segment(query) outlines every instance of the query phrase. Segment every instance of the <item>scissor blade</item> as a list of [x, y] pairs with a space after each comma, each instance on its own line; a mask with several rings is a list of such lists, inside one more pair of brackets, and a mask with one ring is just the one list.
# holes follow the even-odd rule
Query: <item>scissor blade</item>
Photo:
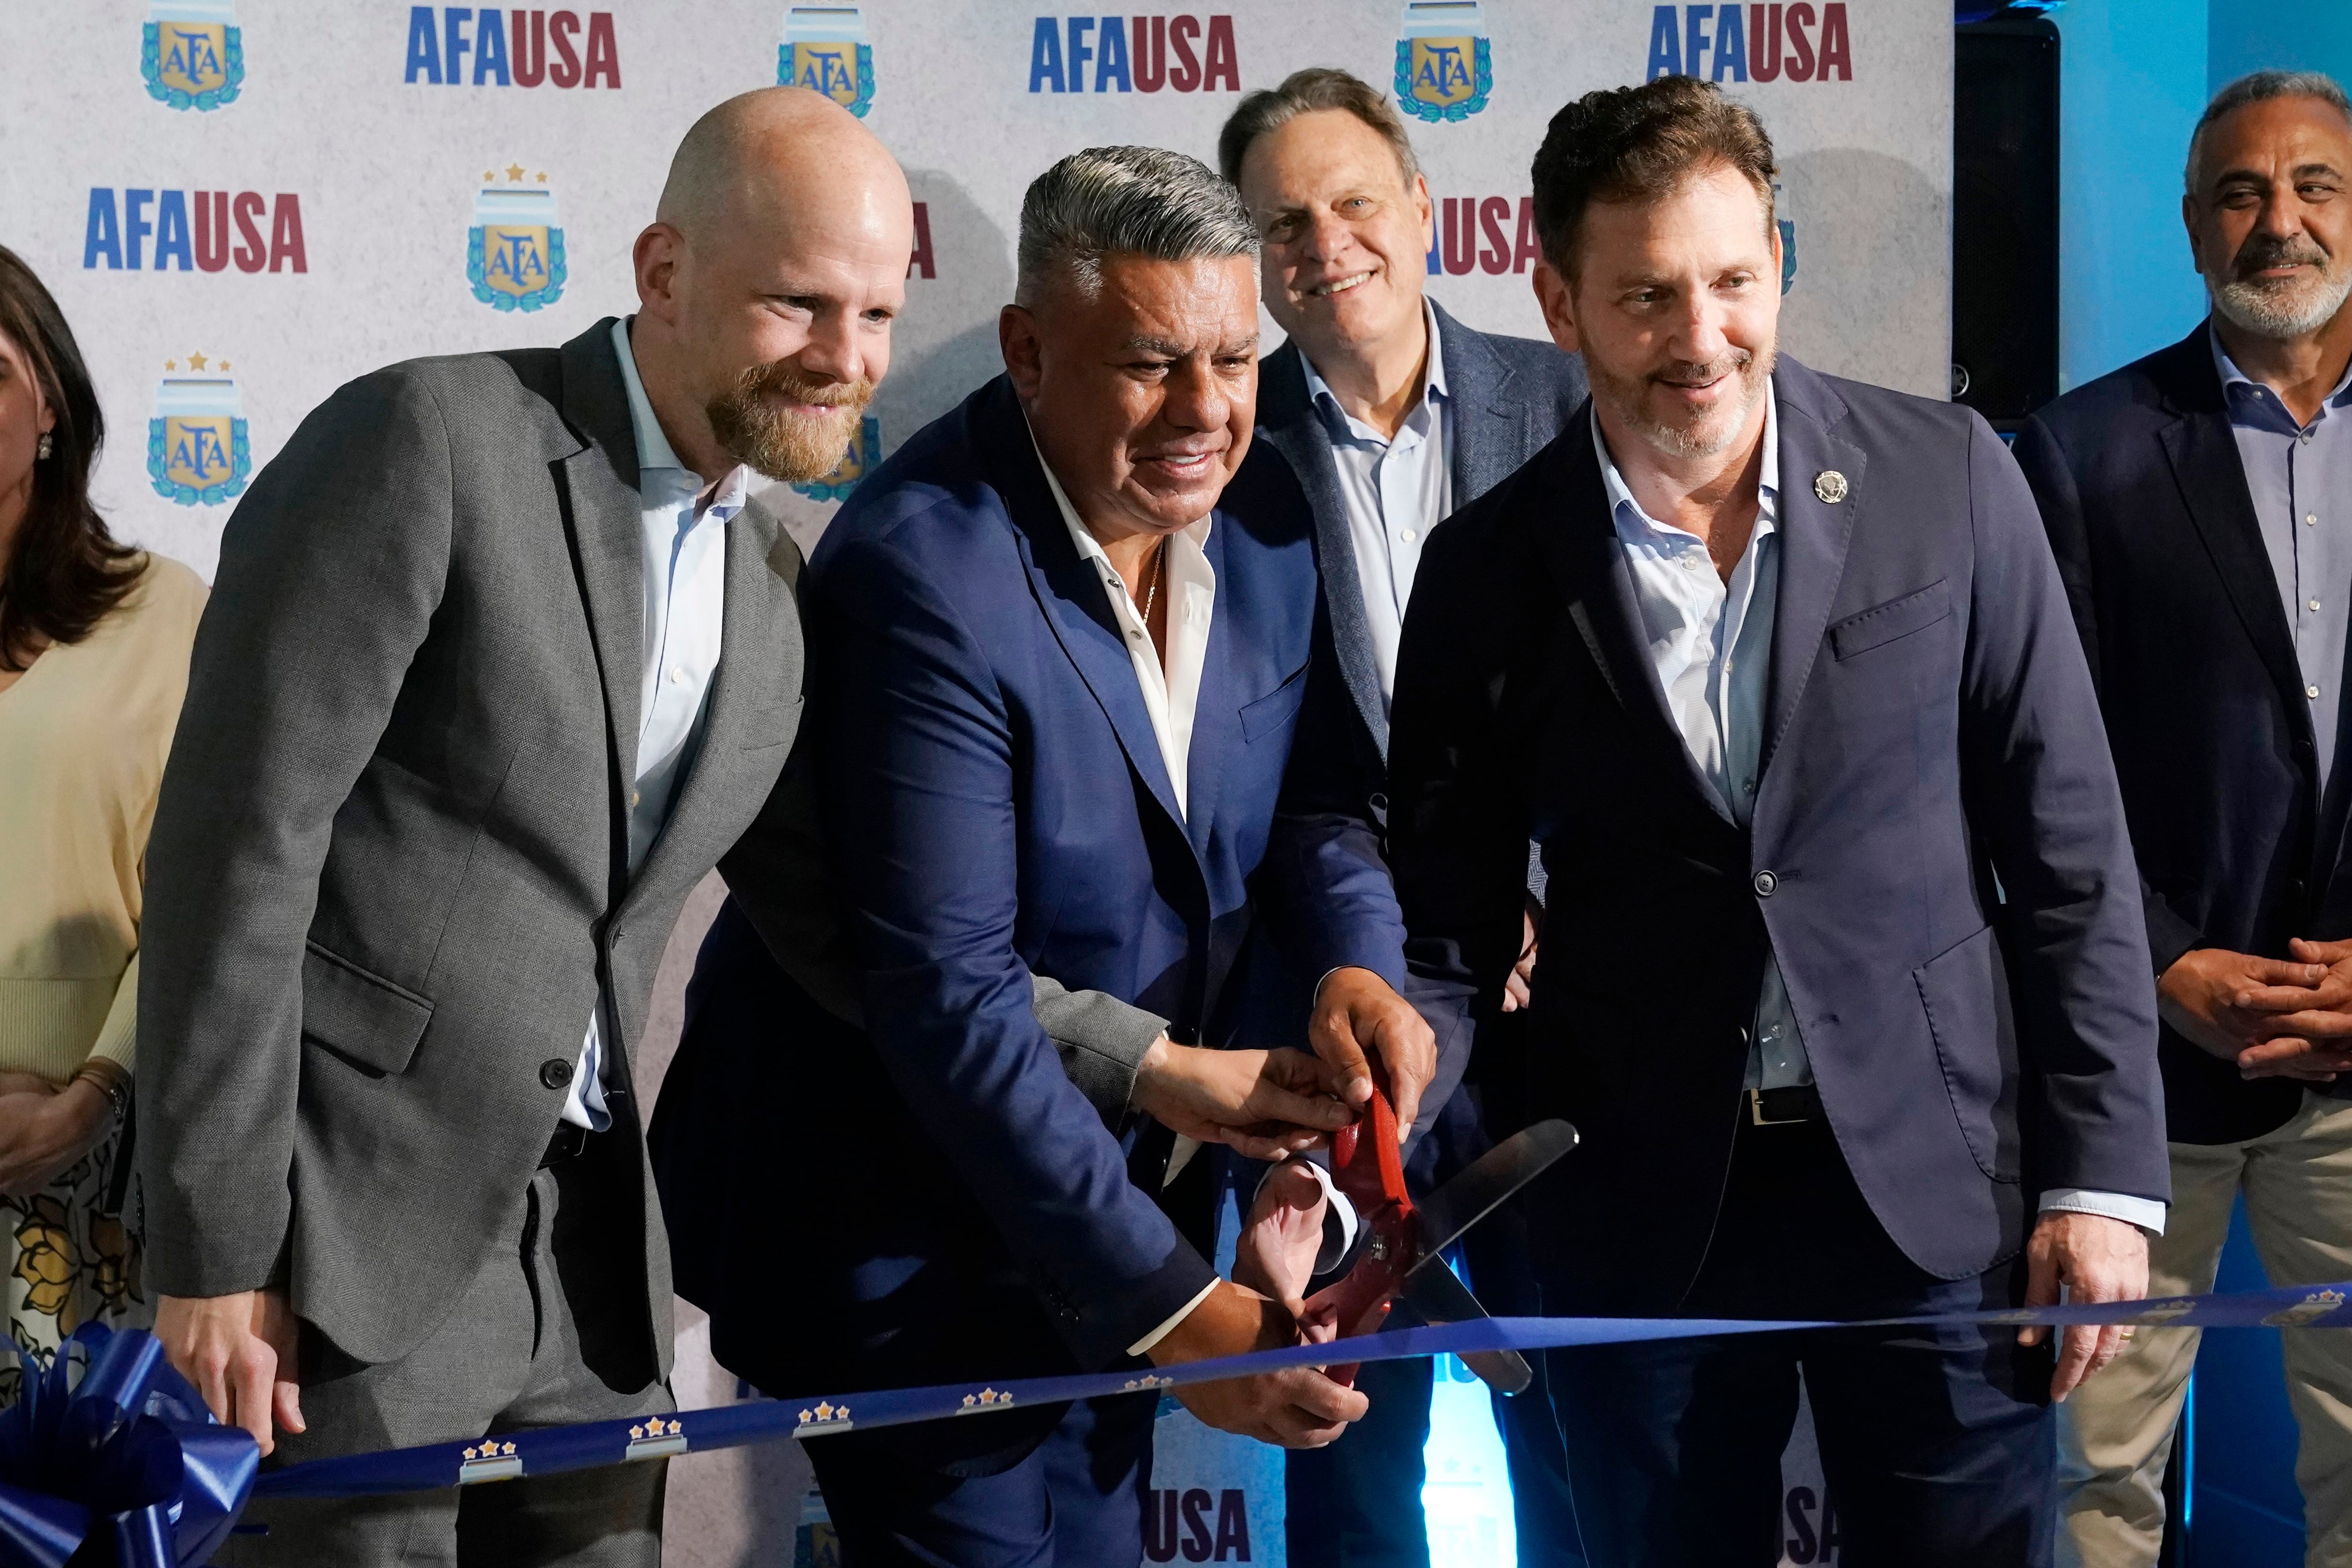
[[[1420, 1269], [1409, 1276], [1402, 1289], [1402, 1299], [1433, 1325], [1485, 1319], [1488, 1314], [1450, 1268], [1440, 1263], [1435, 1267]], [[1483, 1382], [1509, 1396], [1520, 1394], [1532, 1384], [1533, 1374], [1528, 1363], [1514, 1351], [1460, 1352], [1461, 1359]]]
[[1566, 1121], [1551, 1120], [1535, 1124], [1505, 1140], [1415, 1205], [1421, 1247], [1420, 1272], [1430, 1272], [1429, 1262], [1479, 1220], [1578, 1145], [1578, 1131]]

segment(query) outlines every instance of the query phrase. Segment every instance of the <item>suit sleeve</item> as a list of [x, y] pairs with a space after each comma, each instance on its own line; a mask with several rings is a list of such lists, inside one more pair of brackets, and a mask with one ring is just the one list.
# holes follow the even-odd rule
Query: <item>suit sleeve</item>
[[236, 509], [225, 533], [216, 583], [194, 642], [188, 690], [163, 781], [149, 847], [139, 1000], [140, 1167], [145, 1196], [148, 1283], [163, 1294], [205, 1298], [260, 1287], [271, 1279], [289, 1239], [306, 938], [336, 816], [374, 750], [445, 591], [454, 524], [448, 437], [428, 387], [397, 369], [352, 384], [314, 412]]
[[1505, 979], [1519, 952], [1530, 840], [1525, 788], [1501, 720], [1511, 616], [1507, 564], [1493, 557], [1488, 531], [1464, 526], [1473, 519], [1457, 516], [1425, 552], [1403, 628], [1391, 718], [1389, 850], [1406, 931], [1406, 959], [1416, 982], [1451, 999], [1480, 1028], [1497, 1016]]
[[1961, 699], [1961, 760], [1969, 813], [2006, 893], [2016, 1027], [2031, 1088], [2041, 1097], [2037, 1178], [2042, 1189], [2082, 1188], [2165, 1200], [2169, 1194], [2152, 974], [2135, 863], [2091, 677], [2028, 483], [1989, 426], [1970, 416], [1969, 463], [1975, 560]]
[[[2087, 528], [2075, 476], [2061, 442], [2038, 416], [2029, 422], [2017, 437], [2012, 452], [2034, 496], [2095, 688], [2102, 677], [2095, 578]], [[2138, 882], [2151, 954], [2152, 973], [2160, 975], [2188, 950], [2210, 945], [2201, 931], [2142, 878]]]
[[[832, 1016], [861, 1029], [865, 1024], [859, 970], [848, 942], [818, 814], [813, 745], [799, 745], [755, 823], [719, 865], [730, 889], [782, 969]], [[1112, 1131], [1124, 1126], [1142, 1058], [1167, 1028], [1166, 1020], [1101, 992], [1068, 990], [1047, 976], [1034, 976], [1033, 1009], [1055, 1047], [1065, 1070]]]
[[827, 656], [817, 675], [822, 782], [856, 945], [864, 963], [862, 994], [873, 1044], [909, 1107], [985, 1206], [1082, 1367], [1101, 1368], [1192, 1300], [1215, 1276], [1160, 1208], [1129, 1181], [1121, 1150], [1066, 1070], [1035, 1013], [1031, 976], [1013, 948], [1020, 877], [1011, 722], [986, 655], [950, 602], [914, 560], [882, 540], [857, 538], [832, 556], [817, 607]]

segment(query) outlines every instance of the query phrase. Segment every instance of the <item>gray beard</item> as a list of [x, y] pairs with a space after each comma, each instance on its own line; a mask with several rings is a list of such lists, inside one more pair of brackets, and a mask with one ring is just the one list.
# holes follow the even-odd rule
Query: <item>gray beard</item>
[[2283, 290], [2236, 279], [2217, 279], [2210, 273], [2205, 277], [2214, 309], [2233, 325], [2253, 335], [2276, 341], [2286, 341], [2313, 334], [2333, 319], [2352, 293], [2352, 266], [2336, 272], [2324, 273], [2306, 289]]

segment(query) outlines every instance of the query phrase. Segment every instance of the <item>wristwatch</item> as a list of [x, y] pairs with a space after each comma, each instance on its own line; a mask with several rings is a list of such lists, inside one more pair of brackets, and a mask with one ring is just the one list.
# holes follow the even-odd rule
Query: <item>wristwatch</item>
[[101, 1091], [109, 1100], [112, 1121], [119, 1124], [128, 1111], [131, 1100], [130, 1075], [118, 1065], [103, 1058], [85, 1061], [69, 1081], [88, 1081]]

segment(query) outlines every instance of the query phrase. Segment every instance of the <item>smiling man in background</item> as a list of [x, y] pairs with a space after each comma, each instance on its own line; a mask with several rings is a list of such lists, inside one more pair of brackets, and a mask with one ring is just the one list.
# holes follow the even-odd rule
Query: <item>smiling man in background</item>
[[[1340, 731], [1312, 740], [1353, 763], [1356, 809], [1377, 823], [1385, 796], [1388, 719], [1401, 630], [1425, 542], [1454, 510], [1476, 499], [1552, 440], [1586, 396], [1582, 363], [1550, 342], [1474, 331], [1424, 295], [1432, 204], [1401, 116], [1374, 89], [1343, 70], [1310, 68], [1244, 99], [1219, 136], [1222, 171], [1238, 188], [1261, 237], [1265, 304], [1288, 339], [1262, 366], [1257, 435], [1289, 463], [1312, 508], [1324, 593], [1349, 701], [1332, 710]], [[1288, 1556], [1297, 1568], [1415, 1568], [1430, 1560], [1420, 1501], [1432, 1391], [1431, 1361], [1371, 1363], [1359, 1375], [1373, 1406], [1346, 1443], [1288, 1457]], [[1519, 1126], [1521, 1016], [1482, 1039], [1470, 1084], [1434, 1106], [1407, 1174], [1424, 1192]], [[1559, 1436], [1540, 1388], [1494, 1405], [1507, 1445], [1521, 1564], [1542, 1568], [1578, 1563]], [[1470, 1263], [1486, 1306], [1497, 1313], [1538, 1313], [1513, 1211], [1472, 1232]], [[1313, 975], [1276, 976], [1265, 999], [1274, 1038], [1295, 1036]], [[1521, 954], [1506, 1004], [1517, 1013], [1535, 959], [1539, 879], [1531, 875]]]
[[[2150, 1290], [2160, 1295], [2210, 1290], [2239, 1194], [2272, 1283], [2326, 1282], [2352, 1275], [2352, 854], [2347, 854], [2344, 755], [2347, 624], [2352, 624], [2352, 110], [2338, 84], [2321, 74], [2269, 71], [2239, 79], [2214, 97], [2190, 138], [2181, 215], [2213, 309], [2184, 341], [2060, 398], [2021, 432], [2015, 452], [2036, 492], [2095, 675], [2130, 819], [2164, 1030], [2160, 1046], [2174, 1199], [2171, 1222], [2151, 1248]], [[2089, 1568], [2153, 1568], [2164, 1540], [2164, 1477], [2201, 1334], [2195, 1329], [2150, 1328], [2061, 1418], [2067, 1562]], [[2352, 1335], [2314, 1331], [2283, 1336], [2312, 1568], [2352, 1565]]]

